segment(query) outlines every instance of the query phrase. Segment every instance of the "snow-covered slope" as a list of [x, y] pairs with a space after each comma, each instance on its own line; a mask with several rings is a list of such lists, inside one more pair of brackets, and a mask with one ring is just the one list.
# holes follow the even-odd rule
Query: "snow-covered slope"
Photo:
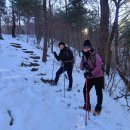
[[[83, 104], [83, 96], [82, 91], [84, 83], [83, 73], [76, 69], [79, 62], [78, 58], [73, 72], [73, 76], [74, 80], [73, 89], [70, 93], [66, 91], [66, 96], [64, 99], [64, 78], [62, 74], [59, 81], [58, 86], [54, 87], [41, 81], [41, 78], [46, 80], [52, 78], [53, 60], [54, 58], [49, 49], [48, 52], [48, 62], [45, 64], [41, 62], [42, 51], [37, 49], [33, 46], [31, 44], [14, 39], [7, 35], [3, 35], [5, 40], [0, 40], [0, 130], [129, 130], [130, 126], [130, 114], [123, 109], [120, 104], [116, 102], [112, 99], [104, 92], [104, 97], [103, 108], [102, 112], [100, 116], [94, 116], [90, 112], [90, 119], [86, 127], [85, 120], [86, 112], [77, 108]], [[94, 88], [91, 93], [91, 98], [92, 108], [94, 108], [96, 101], [96, 96]], [[54, 61], [54, 76], [60, 64], [56, 61]], [[66, 79], [65, 85], [67, 89], [68, 84], [68, 80]]]

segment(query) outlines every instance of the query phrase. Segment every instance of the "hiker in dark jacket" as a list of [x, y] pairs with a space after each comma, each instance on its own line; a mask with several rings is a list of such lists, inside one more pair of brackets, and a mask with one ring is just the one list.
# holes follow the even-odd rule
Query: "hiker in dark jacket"
[[67, 90], [70, 91], [72, 90], [72, 85], [73, 81], [72, 74], [74, 59], [72, 51], [67, 47], [66, 47], [64, 42], [59, 42], [59, 44], [60, 52], [58, 56], [56, 52], [53, 52], [53, 53], [55, 57], [58, 61], [61, 61], [61, 66], [57, 72], [56, 71], [56, 75], [54, 85], [57, 85], [58, 79], [59, 81], [59, 76], [65, 71], [67, 71], [68, 76], [69, 80], [69, 85]]
[[85, 102], [83, 107], [81, 108], [88, 110], [86, 111], [91, 111], [90, 97], [89, 95], [90, 91], [94, 85], [95, 87], [97, 98], [97, 103], [95, 107], [94, 115], [99, 115], [101, 111], [102, 107], [103, 95], [102, 90], [104, 87], [104, 77], [102, 67], [102, 63], [103, 65], [101, 57], [96, 53], [94, 51], [92, 48], [92, 46], [89, 40], [85, 40], [84, 43], [82, 53], [83, 51], [83, 56], [80, 63], [80, 69], [83, 70], [84, 70], [84, 76], [86, 80], [85, 83], [83, 91], [84, 97], [84, 102]]

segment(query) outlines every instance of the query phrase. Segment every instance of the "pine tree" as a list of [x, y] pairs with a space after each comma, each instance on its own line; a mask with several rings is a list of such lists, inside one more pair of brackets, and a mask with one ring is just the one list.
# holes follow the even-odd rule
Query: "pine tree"
[[29, 16], [33, 16], [33, 15], [35, 12], [37, 7], [38, 7], [38, 9], [41, 4], [41, 0], [14, 0], [15, 4], [17, 10], [20, 10], [21, 15], [26, 16], [24, 17]]
[[68, 14], [68, 19], [70, 24], [71, 22], [72, 27], [76, 28], [74, 27], [78, 28], [77, 29], [82, 27], [85, 26], [85, 20], [86, 22], [85, 14], [87, 13], [87, 9], [84, 7], [84, 3], [83, 0], [71, 0], [69, 1]]

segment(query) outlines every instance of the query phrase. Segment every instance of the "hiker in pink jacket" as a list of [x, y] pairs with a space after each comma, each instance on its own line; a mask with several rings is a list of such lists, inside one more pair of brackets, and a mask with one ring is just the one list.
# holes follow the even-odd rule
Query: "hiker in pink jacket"
[[102, 60], [100, 56], [96, 53], [94, 51], [92, 48], [92, 46], [89, 40], [85, 40], [84, 43], [82, 53], [83, 51], [83, 56], [80, 63], [80, 69], [83, 70], [84, 70], [84, 76], [86, 80], [85, 83], [83, 91], [84, 97], [84, 102], [85, 102], [83, 107], [79, 107], [85, 109], [88, 111], [91, 111], [90, 97], [89, 95], [90, 91], [94, 85], [95, 87], [97, 98], [97, 103], [95, 107], [94, 115], [99, 115], [101, 111], [102, 107], [103, 95], [102, 90], [104, 87], [104, 78], [102, 66], [103, 66]]

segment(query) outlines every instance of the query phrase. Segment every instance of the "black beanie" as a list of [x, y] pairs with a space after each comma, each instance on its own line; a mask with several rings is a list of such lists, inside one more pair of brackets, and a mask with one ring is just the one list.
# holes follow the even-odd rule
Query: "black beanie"
[[92, 44], [91, 46], [90, 40], [85, 40], [84, 43], [83, 47], [90, 47], [92, 50]]
[[61, 45], [65, 46], [65, 43], [63, 42], [59, 42], [59, 46], [58, 44], [59, 48], [60, 46]]

